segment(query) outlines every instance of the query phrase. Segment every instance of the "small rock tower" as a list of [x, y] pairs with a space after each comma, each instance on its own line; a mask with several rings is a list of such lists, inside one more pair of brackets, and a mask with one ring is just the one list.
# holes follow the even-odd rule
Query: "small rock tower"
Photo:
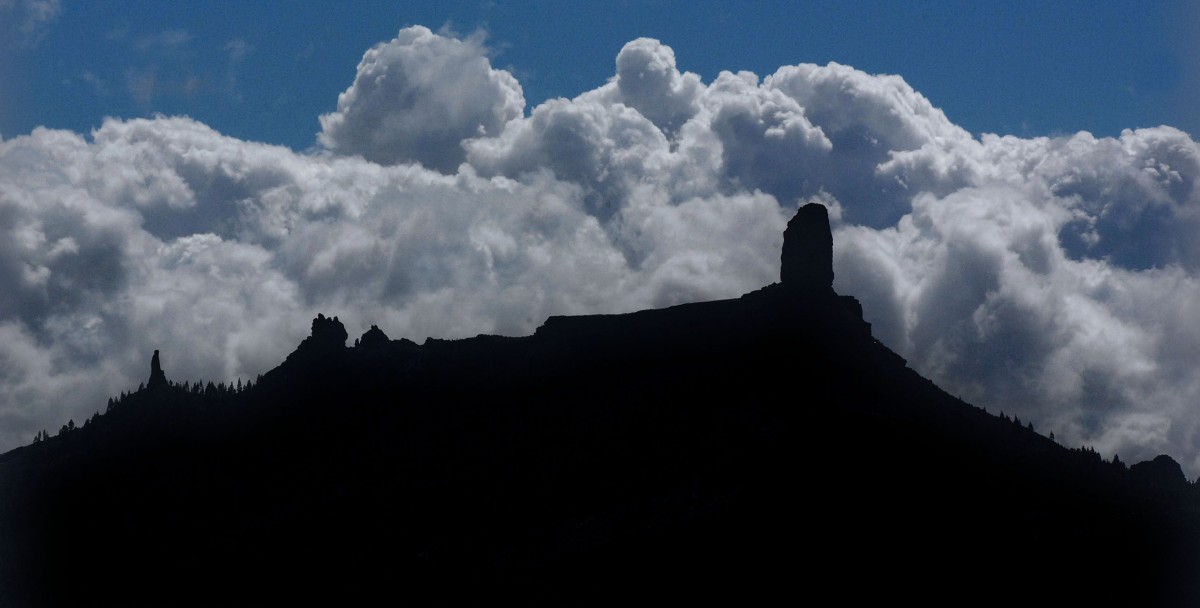
[[152, 389], [159, 386], [167, 386], [167, 380], [160, 363], [159, 351], [155, 349], [151, 363], [151, 373], [147, 387]]
[[833, 273], [832, 266], [832, 237], [827, 210], [822, 204], [810, 203], [800, 208], [788, 223], [785, 231], [781, 259], [781, 283], [789, 289], [810, 292], [832, 292]]

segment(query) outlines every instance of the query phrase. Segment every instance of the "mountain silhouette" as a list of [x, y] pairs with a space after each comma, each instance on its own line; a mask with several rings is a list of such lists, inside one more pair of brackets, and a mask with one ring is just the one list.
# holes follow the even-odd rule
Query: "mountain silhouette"
[[530, 336], [414, 341], [390, 338], [375, 325], [351, 346], [339, 317], [316, 316], [310, 334], [282, 364], [247, 385], [172, 383], [154, 352], [148, 386], [112, 400], [105, 414], [0, 456], [0, 605], [271, 605], [287, 603], [442, 603], [517, 598], [526, 603], [566, 605], [639, 601], [892, 603], [909, 600], [925, 605], [1082, 604], [1156, 606], [1196, 605], [1200, 592], [1200, 495], [1169, 456], [1127, 468], [1088, 449], [1067, 449], [1016, 420], [987, 413], [943, 392], [874, 338], [856, 299], [833, 292], [832, 241], [825, 207], [807, 204], [787, 225], [779, 282], [736, 298], [624, 314], [551, 317]]

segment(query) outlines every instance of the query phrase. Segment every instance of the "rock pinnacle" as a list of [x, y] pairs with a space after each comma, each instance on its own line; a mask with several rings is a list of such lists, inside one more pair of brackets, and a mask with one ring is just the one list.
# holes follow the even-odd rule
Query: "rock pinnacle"
[[834, 274], [832, 268], [832, 236], [826, 207], [816, 203], [810, 203], [800, 208], [789, 222], [785, 231], [781, 259], [781, 283], [790, 289], [809, 291], [831, 291]]

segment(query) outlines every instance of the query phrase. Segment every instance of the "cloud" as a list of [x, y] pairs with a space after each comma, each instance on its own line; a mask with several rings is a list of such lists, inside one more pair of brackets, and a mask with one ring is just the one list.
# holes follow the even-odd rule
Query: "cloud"
[[191, 33], [183, 29], [173, 29], [140, 36], [134, 44], [134, 48], [142, 52], [153, 51], [160, 53], [165, 52], [175, 52], [189, 45], [194, 38]]
[[239, 77], [240, 69], [247, 55], [253, 52], [254, 47], [241, 38], [231, 40], [222, 47], [228, 57], [228, 63], [225, 78], [225, 92], [236, 102], [241, 103], [242, 97], [239, 88]]
[[153, 100], [159, 88], [156, 70], [152, 69], [142, 69], [128, 68], [125, 73], [125, 79], [126, 89], [132, 99], [142, 106], [148, 106]]
[[360, 61], [354, 83], [338, 97], [337, 111], [321, 116], [320, 142], [328, 149], [343, 154], [358, 154], [371, 161], [386, 164], [414, 161], [449, 174], [465, 159], [460, 143], [466, 138], [497, 134], [508, 121], [521, 115], [525, 105], [522, 88], [508, 71], [493, 69], [484, 53], [481, 36], [462, 39], [439, 35], [419, 25], [402, 29], [395, 39], [371, 48]]
[[[900, 176], [917, 175], [927, 182], [967, 183], [942, 197], [927, 192], [912, 199], [912, 210], [895, 226], [881, 231], [846, 225], [836, 237], [838, 289], [861, 296], [883, 339], [902, 352], [916, 368], [970, 400], [1034, 419], [1075, 443], [1087, 443], [1140, 460], [1164, 450], [1186, 459], [1191, 470], [1196, 470], [1197, 417], [1188, 410], [1197, 397], [1196, 384], [1183, 369], [1199, 354], [1193, 301], [1197, 288], [1195, 238], [1197, 146], [1186, 134], [1167, 127], [1124, 132], [1119, 139], [1097, 139], [1085, 133], [1063, 138], [1027, 140], [989, 136], [953, 149], [924, 147], [913, 154], [896, 155], [886, 169]], [[935, 167], [958, 167], [952, 173]]]
[[253, 49], [254, 47], [241, 38], [233, 39], [226, 43], [222, 48], [228, 55], [230, 63], [236, 64], [240, 64]]
[[[254, 54], [256, 47], [237, 37], [218, 43], [200, 41], [186, 29], [170, 29], [141, 34], [132, 34], [128, 24], [121, 24], [106, 34], [105, 38], [130, 52], [131, 63], [121, 70], [117, 79], [130, 99], [147, 115], [164, 105], [176, 107], [193, 107], [197, 101], [233, 106], [242, 103], [241, 80], [246, 58]], [[107, 95], [107, 83], [90, 72], [84, 72], [78, 77], [93, 88], [97, 95]]]
[[48, 29], [56, 22], [62, 11], [61, 0], [0, 0], [0, 38], [4, 43], [26, 49], [31, 49], [37, 46], [46, 34]]
[[698, 76], [692, 73], [680, 73], [677, 68], [673, 50], [659, 41], [647, 38], [640, 38], [625, 45], [617, 56], [616, 63], [617, 73], [611, 86], [601, 90], [600, 96], [607, 96], [636, 110], [652, 122], [665, 133], [672, 135], [687, 121], [699, 112], [699, 99], [704, 88]]
[[[156, 102], [165, 98], [180, 97], [191, 99], [209, 87], [207, 83], [208, 77], [198, 74], [194, 67], [195, 52], [193, 45], [194, 36], [185, 29], [172, 29], [141, 35], [128, 43], [137, 52], [140, 61], [124, 70], [125, 91], [136, 104], [146, 110], [153, 108]], [[105, 36], [111, 40], [123, 40], [128, 32], [126, 26]]]
[[275, 365], [298, 343], [315, 313], [339, 314], [354, 334], [376, 323], [395, 337], [461, 337], [479, 333], [528, 334], [550, 314], [614, 312], [735, 296], [777, 279], [782, 229], [797, 205], [814, 200], [830, 207], [835, 223], [835, 289], [859, 297], [876, 334], [919, 371], [970, 401], [1029, 420], [1067, 445], [1087, 444], [1131, 462], [1167, 451], [1193, 475], [1200, 471], [1200, 418], [1192, 409], [1200, 394], [1192, 363], [1200, 359], [1200, 255], [1196, 243], [1200, 149], [1186, 133], [1167, 127], [1129, 131], [1114, 139], [1086, 134], [1030, 139], [965, 132], [897, 76], [873, 76], [839, 64], [785, 66], [769, 76], [724, 72], [708, 83], [678, 68], [672, 50], [655, 40], [637, 39], [620, 50], [613, 79], [572, 99], [552, 99], [524, 113], [520, 86], [509, 73], [491, 68], [481, 38], [459, 39], [415, 26], [367, 52], [335, 112], [321, 117], [320, 147], [306, 153], [227, 137], [192, 119], [108, 120], [90, 136], [45, 129], [0, 142], [0, 356], [0, 443], [7, 448], [101, 407], [105, 398], [144, 380], [149, 352], [160, 348], [168, 375], [177, 380], [249, 378]]

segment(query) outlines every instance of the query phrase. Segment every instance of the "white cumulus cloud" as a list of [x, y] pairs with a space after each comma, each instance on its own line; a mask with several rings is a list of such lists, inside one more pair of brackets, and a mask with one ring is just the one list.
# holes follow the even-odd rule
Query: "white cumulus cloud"
[[520, 115], [525, 105], [522, 89], [514, 77], [506, 71], [492, 68], [478, 37], [463, 40], [436, 34], [421, 25], [402, 29], [395, 39], [371, 48], [361, 59], [353, 85], [338, 96], [337, 111], [321, 116], [320, 142], [331, 150], [346, 154], [358, 154], [371, 161], [386, 164], [415, 161], [444, 172], [453, 172], [465, 156], [459, 143], [465, 138], [499, 133], [506, 122]]

